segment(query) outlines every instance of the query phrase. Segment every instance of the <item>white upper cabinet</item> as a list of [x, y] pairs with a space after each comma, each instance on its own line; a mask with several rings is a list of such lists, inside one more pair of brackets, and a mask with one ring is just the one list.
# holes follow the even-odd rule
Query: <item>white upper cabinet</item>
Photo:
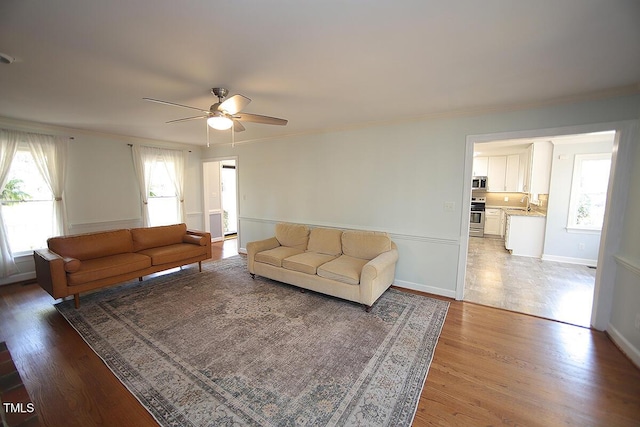
[[479, 157], [474, 157], [473, 162], [473, 176], [488, 176], [488, 157], [484, 156], [477, 156]]
[[551, 167], [553, 152], [553, 144], [549, 141], [537, 141], [532, 144], [531, 159], [531, 187], [529, 192], [531, 193], [534, 200], [537, 200], [539, 194], [549, 194]]
[[[493, 192], [518, 192], [522, 191], [523, 181], [523, 175], [521, 172], [521, 159], [519, 154], [514, 154], [510, 155], [506, 155], [482, 157], [474, 158], [474, 175], [483, 175], [475, 173], [477, 171], [484, 171], [483, 167], [486, 162], [486, 174], [488, 181], [488, 191]], [[476, 162], [476, 159], [482, 159], [481, 162]]]

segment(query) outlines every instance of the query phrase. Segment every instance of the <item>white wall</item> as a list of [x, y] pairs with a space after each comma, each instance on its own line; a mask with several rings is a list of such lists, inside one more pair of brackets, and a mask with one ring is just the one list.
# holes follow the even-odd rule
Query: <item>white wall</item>
[[[454, 297], [458, 276], [458, 256], [465, 232], [460, 225], [468, 213], [468, 196], [464, 195], [465, 147], [467, 135], [567, 126], [593, 121], [594, 123], [636, 118], [640, 97], [636, 96], [575, 104], [478, 116], [426, 120], [262, 141], [244, 144], [213, 146], [202, 156], [239, 155], [240, 246], [245, 247], [247, 242], [269, 234], [278, 220], [328, 226], [389, 231], [398, 245], [400, 253], [396, 284]], [[445, 202], [455, 202], [454, 212], [444, 211]]]
[[[203, 157], [239, 156], [240, 248], [248, 242], [273, 235], [274, 224], [279, 221], [299, 222], [313, 225], [388, 231], [398, 245], [400, 255], [395, 284], [451, 297], [456, 296], [457, 284], [463, 283], [468, 226], [467, 216], [470, 191], [465, 175], [470, 176], [472, 145], [467, 145], [468, 137], [490, 135], [493, 139], [478, 138], [478, 142], [509, 138], [511, 133], [532, 133], [536, 130], [587, 127], [599, 128], [598, 124], [625, 121], [637, 122], [640, 115], [640, 94], [622, 97], [472, 116], [427, 119], [407, 123], [372, 126], [365, 128], [236, 144], [235, 149], [228, 145], [216, 145], [204, 150]], [[602, 287], [611, 295], [613, 284], [610, 275], [606, 275]], [[445, 202], [455, 202], [454, 212], [444, 211]], [[640, 307], [640, 297], [633, 295], [633, 304]], [[600, 299], [607, 308], [609, 296]], [[605, 317], [609, 319], [611, 310], [604, 309]], [[640, 185], [637, 180], [631, 184], [634, 188]], [[627, 312], [623, 321], [630, 322]], [[614, 247], [617, 237], [613, 236]]]
[[628, 202], [624, 218], [624, 225], [621, 246], [616, 256], [618, 266], [613, 299], [613, 310], [608, 331], [627, 355], [629, 355], [636, 365], [640, 367], [640, 327], [638, 323], [640, 319], [640, 228], [638, 221], [640, 214], [640, 139], [636, 144], [633, 156], [632, 174], [630, 180], [632, 184], [627, 197]]
[[613, 140], [611, 136], [606, 136], [604, 140], [598, 142], [582, 143], [573, 143], [569, 141], [554, 144], [546, 227], [545, 235], [543, 259], [596, 266], [597, 263], [601, 233], [568, 232], [567, 227], [575, 158], [576, 154], [611, 153], [613, 148]]

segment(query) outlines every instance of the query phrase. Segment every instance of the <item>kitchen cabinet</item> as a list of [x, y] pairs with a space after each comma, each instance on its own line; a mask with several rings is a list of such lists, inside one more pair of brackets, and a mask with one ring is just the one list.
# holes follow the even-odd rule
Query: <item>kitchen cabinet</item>
[[473, 157], [473, 176], [488, 176], [488, 157], [484, 156]]
[[553, 152], [553, 144], [549, 141], [537, 141], [532, 144], [530, 151], [530, 192], [533, 200], [538, 200], [538, 194], [549, 194], [550, 183], [551, 167]]
[[485, 211], [485, 218], [484, 233], [491, 235], [502, 235], [502, 228], [501, 226], [503, 209], [491, 208], [486, 208]]
[[487, 163], [488, 191], [493, 192], [522, 192], [522, 182], [520, 170], [521, 159], [519, 154], [511, 154], [513, 155], [493, 156], [489, 156]]
[[546, 221], [546, 217], [542, 215], [520, 214], [514, 214], [506, 213], [505, 236], [505, 248], [511, 251], [512, 255], [540, 258], [542, 256]]

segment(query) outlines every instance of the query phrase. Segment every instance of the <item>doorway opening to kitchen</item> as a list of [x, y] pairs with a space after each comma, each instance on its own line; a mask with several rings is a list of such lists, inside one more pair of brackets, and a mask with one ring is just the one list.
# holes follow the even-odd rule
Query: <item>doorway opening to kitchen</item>
[[601, 246], [601, 235], [610, 184], [611, 159], [616, 135], [614, 130], [569, 135], [502, 139], [474, 144], [473, 177], [486, 176], [486, 189], [472, 189], [472, 201], [484, 201], [483, 233], [473, 232], [468, 241], [463, 300], [587, 327], [591, 324], [598, 259]]

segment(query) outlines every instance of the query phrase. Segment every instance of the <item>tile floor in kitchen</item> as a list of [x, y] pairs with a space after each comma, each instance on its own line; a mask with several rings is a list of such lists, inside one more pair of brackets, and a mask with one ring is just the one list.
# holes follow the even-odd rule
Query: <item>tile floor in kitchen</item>
[[464, 300], [490, 306], [524, 313], [589, 328], [593, 298], [596, 270], [585, 266], [549, 261], [525, 257], [513, 256], [506, 250], [502, 239], [489, 237], [482, 238], [470, 237], [467, 262]]

